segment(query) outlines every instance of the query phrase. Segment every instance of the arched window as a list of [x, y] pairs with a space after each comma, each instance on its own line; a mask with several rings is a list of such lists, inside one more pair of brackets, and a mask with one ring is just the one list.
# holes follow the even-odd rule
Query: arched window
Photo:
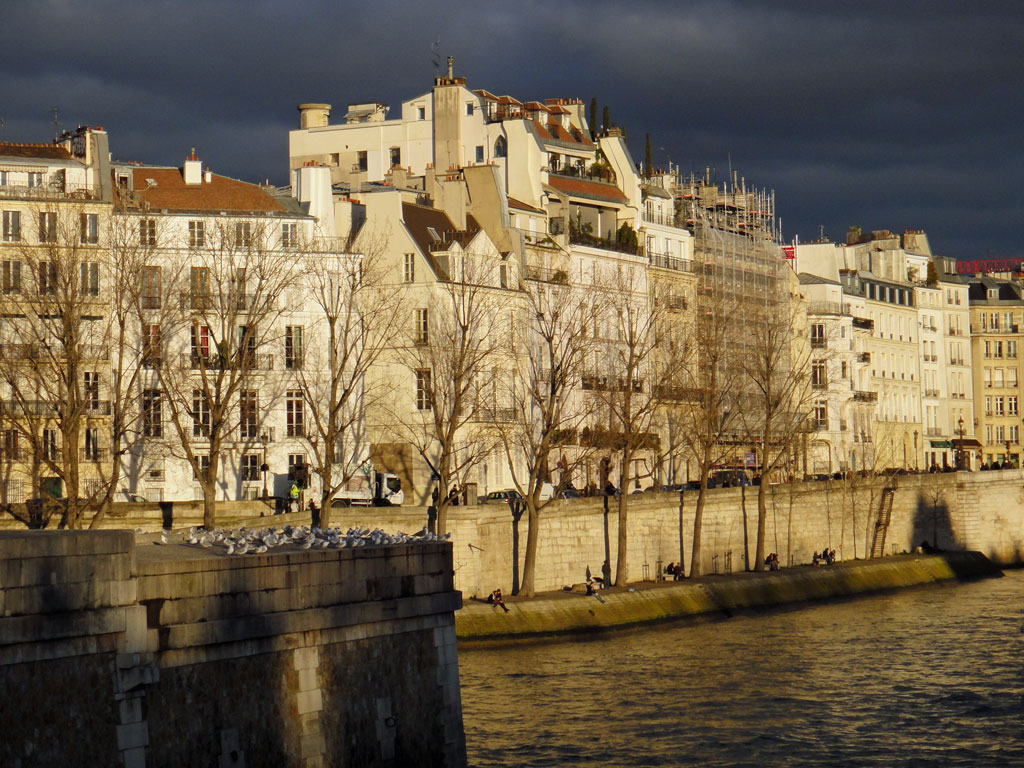
[[499, 136], [495, 142], [493, 155], [497, 158], [503, 158], [507, 157], [507, 142], [504, 136]]

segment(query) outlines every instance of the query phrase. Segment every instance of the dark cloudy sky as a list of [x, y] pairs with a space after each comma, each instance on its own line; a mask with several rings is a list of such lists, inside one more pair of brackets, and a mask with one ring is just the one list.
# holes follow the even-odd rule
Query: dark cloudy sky
[[470, 86], [526, 100], [565, 95], [609, 106], [612, 120], [626, 127], [635, 159], [643, 159], [644, 132], [651, 133], [657, 164], [701, 170], [710, 164], [724, 181], [730, 164], [756, 186], [774, 188], [786, 238], [817, 239], [820, 225], [833, 240], [843, 238], [848, 227], [928, 230], [934, 251], [962, 258], [1024, 256], [1020, 232], [1024, 227], [1024, 3], [946, 0], [761, 0], [746, 2], [665, 0], [504, 2], [452, 0], [374, 0], [370, 2], [246, 0], [0, 0], [0, 117], [8, 141], [46, 141], [53, 137], [51, 107], [58, 107], [62, 125], [92, 124], [107, 127], [114, 158], [178, 165], [191, 147], [216, 171], [253, 181], [287, 182], [287, 130], [297, 126], [299, 102], [331, 102], [338, 118], [349, 101], [380, 100], [392, 105], [429, 89], [433, 75], [431, 44], [440, 36], [441, 57], [451, 55]]

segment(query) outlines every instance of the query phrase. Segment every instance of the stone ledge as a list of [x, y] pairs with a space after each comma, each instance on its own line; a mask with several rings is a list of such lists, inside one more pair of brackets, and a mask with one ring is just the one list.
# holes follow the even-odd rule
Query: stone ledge
[[457, 610], [461, 605], [461, 592], [448, 592], [428, 596], [405, 598], [375, 603], [361, 603], [329, 607], [214, 620], [159, 628], [161, 638], [160, 651], [226, 643], [235, 643], [276, 635], [284, 635], [415, 617], [427, 614], [438, 614]]
[[937, 555], [891, 557], [816, 568], [810, 567], [757, 574], [743, 574], [706, 580], [698, 583], [674, 582], [632, 592], [615, 590], [600, 593], [600, 600], [590, 596], [564, 596], [510, 602], [508, 615], [486, 603], [471, 603], [456, 613], [456, 630], [461, 647], [513, 644], [517, 642], [548, 639], [561, 635], [619, 629], [664, 621], [690, 618], [694, 619], [796, 603], [865, 594], [950, 580], [1000, 575], [998, 568], [979, 552], [960, 552]]

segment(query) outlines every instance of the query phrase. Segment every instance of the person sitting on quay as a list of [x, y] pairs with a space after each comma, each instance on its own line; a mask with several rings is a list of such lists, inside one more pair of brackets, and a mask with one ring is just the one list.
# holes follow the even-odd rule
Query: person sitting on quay
[[773, 552], [768, 555], [765, 560], [765, 565], [769, 566], [769, 570], [776, 571], [780, 570], [778, 554]]
[[673, 581], [679, 581], [684, 579], [684, 572], [682, 562], [675, 564], [673, 571]]
[[502, 593], [500, 588], [496, 588], [487, 598], [487, 602], [493, 605], [497, 605], [501, 607], [506, 614], [510, 611], [503, 601]]
[[819, 566], [821, 563], [822, 558], [820, 557], [818, 552], [815, 551], [813, 555], [812, 561], [812, 565]]

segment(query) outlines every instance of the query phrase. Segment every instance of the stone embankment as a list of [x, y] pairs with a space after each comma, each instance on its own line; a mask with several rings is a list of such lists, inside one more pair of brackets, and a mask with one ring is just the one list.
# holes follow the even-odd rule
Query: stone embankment
[[224, 549], [161, 543], [158, 537], [113, 531], [0, 532], [0, 677], [4, 736], [0, 741], [0, 765], [203, 766], [417, 765], [460, 768], [466, 764], [453, 613], [462, 602], [453, 585], [450, 542], [393, 544], [345, 549], [276, 549], [260, 555], [227, 555]]
[[509, 612], [482, 601], [468, 601], [456, 615], [456, 631], [461, 647], [482, 647], [558, 639], [567, 636], [630, 628], [662, 622], [714, 620], [747, 611], [765, 610], [805, 602], [850, 597], [947, 581], [1000, 575], [999, 568], [979, 552], [960, 552], [929, 555], [909, 555], [815, 567], [807, 566], [773, 572], [741, 573], [718, 577], [705, 577], [696, 581], [641, 583], [630, 589], [609, 589], [593, 595], [565, 592], [521, 600], [506, 600]]

